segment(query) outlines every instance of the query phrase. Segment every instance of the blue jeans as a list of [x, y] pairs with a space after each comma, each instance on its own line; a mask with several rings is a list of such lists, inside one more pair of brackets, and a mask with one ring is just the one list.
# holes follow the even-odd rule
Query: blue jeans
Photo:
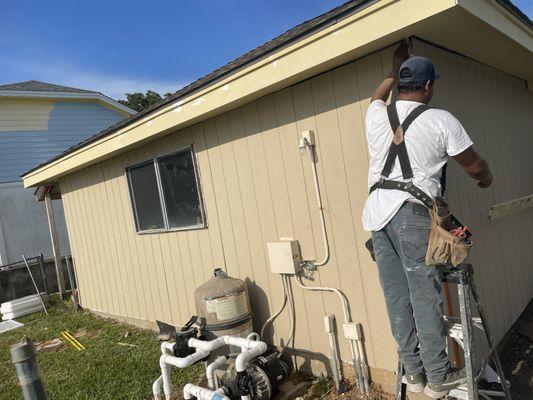
[[405, 370], [410, 374], [415, 374], [425, 370], [429, 382], [439, 383], [443, 381], [450, 367], [446, 351], [446, 339], [443, 321], [443, 301], [441, 293], [441, 274], [437, 268], [426, 266], [425, 260], [428, 244], [431, 221], [427, 207], [417, 203], [406, 202], [392, 219], [382, 230], [372, 232], [374, 251], [387, 308], [392, 332], [399, 346], [399, 355], [404, 362]]

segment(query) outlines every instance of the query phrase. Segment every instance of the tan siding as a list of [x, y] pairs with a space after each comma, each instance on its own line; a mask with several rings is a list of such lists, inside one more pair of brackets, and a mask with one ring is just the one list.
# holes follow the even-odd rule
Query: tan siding
[[[372, 91], [390, 68], [391, 49], [387, 49], [277, 92], [116, 157], [63, 178], [61, 183], [70, 236], [84, 306], [138, 321], [159, 319], [177, 324], [183, 323], [194, 311], [193, 290], [208, 279], [214, 266], [224, 267], [230, 275], [248, 280], [257, 327], [281, 306], [283, 295], [279, 278], [269, 273], [265, 243], [285, 236], [299, 239], [304, 259], [322, 259], [324, 252], [309, 156], [299, 154], [298, 137], [303, 130], [312, 129], [316, 133], [319, 176], [332, 255], [328, 265], [320, 269], [313, 284], [339, 287], [348, 295], [354, 319], [363, 324], [369, 362], [373, 367], [395, 369], [396, 349], [391, 336], [377, 271], [364, 246], [369, 234], [362, 229], [361, 216], [366, 194], [368, 156], [364, 134], [364, 117]], [[476, 245], [472, 259], [476, 267], [478, 285], [494, 326], [496, 336], [500, 337], [521, 312], [533, 292], [533, 278], [528, 271], [533, 259], [527, 234], [532, 215], [530, 210], [495, 221], [487, 221], [488, 208], [495, 203], [533, 193], [533, 171], [528, 166], [528, 151], [533, 145], [530, 131], [533, 97], [521, 81], [489, 67], [417, 41], [416, 52], [431, 57], [447, 78], [437, 83], [434, 106], [448, 109], [462, 121], [474, 140], [476, 148], [487, 158], [495, 173], [495, 187], [482, 191], [451, 162], [449, 176], [450, 201], [457, 213], [474, 230]], [[200, 230], [140, 235], [136, 233], [124, 169], [128, 165], [192, 144], [195, 151], [208, 227]], [[327, 338], [323, 330], [323, 313], [335, 313], [341, 331], [342, 312], [337, 298], [331, 295], [304, 292], [293, 284], [297, 312], [296, 349], [328, 354]], [[276, 323], [272, 340], [277, 344], [288, 338], [289, 320], [285, 312]], [[350, 358], [346, 343], [341, 337], [340, 344], [344, 359]], [[317, 368], [324, 359], [320, 354], [310, 365]]]

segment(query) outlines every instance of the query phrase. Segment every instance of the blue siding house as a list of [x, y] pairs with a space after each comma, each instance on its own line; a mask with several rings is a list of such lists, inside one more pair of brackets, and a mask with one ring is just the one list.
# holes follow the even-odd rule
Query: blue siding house
[[[20, 260], [23, 253], [29, 256], [35, 256], [42, 252], [45, 256], [52, 256], [52, 249], [45, 205], [36, 201], [32, 190], [23, 188], [20, 177], [22, 173], [130, 115], [135, 111], [98, 92], [33, 81], [0, 85], [0, 266]], [[66, 254], [70, 253], [66, 228], [61, 200], [53, 201], [53, 205], [61, 253]]]

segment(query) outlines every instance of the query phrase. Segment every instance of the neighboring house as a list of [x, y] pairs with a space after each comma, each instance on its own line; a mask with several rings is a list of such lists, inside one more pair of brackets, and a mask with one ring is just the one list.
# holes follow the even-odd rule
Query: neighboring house
[[[42, 253], [46, 256], [52, 256], [50, 236], [44, 203], [35, 201], [32, 190], [24, 189], [20, 175], [30, 167], [47, 159], [54, 155], [67, 149], [99, 131], [114, 124], [134, 112], [116, 101], [97, 92], [34, 81], [0, 85], [0, 266], [21, 260], [22, 253], [29, 257]], [[64, 255], [70, 251], [61, 201], [53, 201], [61, 251]]]
[[[455, 212], [473, 229], [475, 245], [471, 259], [495, 336], [500, 339], [531, 299], [533, 292], [531, 231], [533, 207], [489, 221], [489, 209], [493, 205], [533, 194], [533, 169], [530, 162], [533, 145], [533, 23], [507, 0], [404, 0], [352, 1], [293, 29], [175, 93], [161, 103], [126, 120], [25, 173], [25, 187], [56, 185], [61, 191], [83, 307], [143, 326], [153, 326], [156, 319], [182, 325], [194, 311], [194, 289], [207, 280], [214, 265], [224, 267], [229, 275], [248, 280], [256, 328], [281, 306], [283, 299], [280, 279], [269, 271], [266, 242], [292, 237], [299, 241], [304, 259], [322, 259], [324, 252], [309, 156], [299, 154], [298, 143], [303, 131], [315, 131], [318, 175], [322, 192], [331, 253], [330, 262], [318, 270], [314, 284], [340, 288], [346, 293], [355, 320], [363, 325], [366, 350], [374, 381], [392, 383], [398, 357], [390, 330], [376, 268], [363, 244], [370, 235], [362, 230], [361, 215], [367, 192], [368, 157], [364, 135], [364, 116], [373, 90], [390, 70], [392, 54], [399, 40], [410, 37], [414, 53], [430, 57], [445, 78], [438, 81], [433, 106], [446, 108], [458, 116], [495, 173], [494, 187], [480, 191], [473, 181], [451, 164], [448, 179], [449, 198]], [[295, 349], [314, 368], [318, 369], [329, 352], [328, 337], [322, 332], [324, 312], [343, 316], [336, 296], [303, 292], [293, 282], [297, 319]], [[289, 336], [289, 322], [285, 315], [275, 323], [274, 343]], [[347, 343], [340, 339], [342, 359], [350, 359]]]

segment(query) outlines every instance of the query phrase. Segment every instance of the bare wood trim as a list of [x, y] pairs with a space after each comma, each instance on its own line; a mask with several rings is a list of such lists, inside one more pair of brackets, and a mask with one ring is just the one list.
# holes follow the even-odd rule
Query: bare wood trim
[[55, 220], [53, 209], [51, 201], [51, 194], [48, 189], [45, 194], [45, 203], [49, 228], [51, 239], [54, 258], [58, 287], [61, 299], [63, 299], [63, 295], [65, 292], [65, 285], [61, 261], [60, 247], [59, 245]]
[[526, 209], [533, 207], [533, 194], [515, 199], [492, 206], [489, 210], [489, 220], [493, 220], [513, 214], [517, 213]]

